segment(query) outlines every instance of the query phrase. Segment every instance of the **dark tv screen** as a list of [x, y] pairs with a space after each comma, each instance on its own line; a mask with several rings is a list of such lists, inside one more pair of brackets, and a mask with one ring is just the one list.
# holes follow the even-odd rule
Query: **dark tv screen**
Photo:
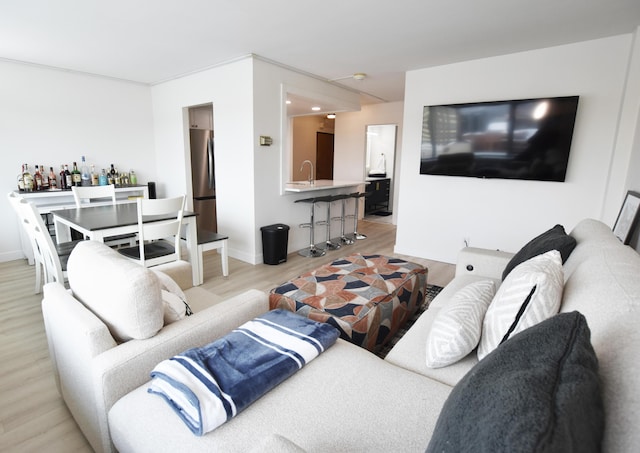
[[565, 180], [578, 104], [578, 96], [546, 98], [425, 106], [423, 116], [420, 174], [552, 181], [561, 182]]

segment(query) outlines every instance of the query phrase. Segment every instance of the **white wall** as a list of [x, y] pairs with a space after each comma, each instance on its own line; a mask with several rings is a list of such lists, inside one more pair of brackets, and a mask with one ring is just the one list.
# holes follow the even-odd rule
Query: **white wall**
[[608, 191], [605, 202], [603, 218], [611, 225], [614, 223], [627, 190], [640, 191], [640, 27], [638, 27], [633, 38], [633, 46], [628, 68], [624, 99], [622, 106], [615, 148], [616, 156], [611, 168], [610, 181], [618, 182], [613, 189]]
[[[356, 95], [342, 89], [255, 58], [246, 58], [239, 61], [154, 86], [152, 90], [155, 131], [156, 157], [159, 196], [170, 196], [184, 192], [191, 200], [190, 161], [188, 150], [188, 123], [184, 111], [188, 106], [213, 103], [214, 117], [216, 190], [218, 230], [229, 236], [229, 256], [251, 263], [262, 262], [262, 247], [260, 227], [276, 223], [290, 224], [289, 252], [307, 246], [307, 240], [299, 234], [297, 225], [306, 219], [298, 204], [294, 207], [293, 200], [300, 195], [282, 194], [281, 153], [283, 145], [282, 134], [282, 84], [349, 99]], [[273, 137], [272, 146], [259, 146], [260, 135]]]
[[190, 168], [188, 106], [213, 103], [215, 153], [216, 164], [215, 168], [218, 230], [230, 236], [230, 254], [241, 259], [252, 252], [253, 244], [245, 242], [251, 237], [254, 214], [253, 182], [254, 172], [252, 142], [253, 124], [252, 59], [244, 59], [239, 61], [164, 83], [152, 87], [153, 107], [153, 117], [155, 126], [156, 164], [159, 176], [158, 185], [159, 196], [173, 196], [186, 193], [189, 210], [193, 207]]
[[[283, 223], [290, 226], [288, 246], [289, 253], [309, 246], [308, 229], [298, 228], [299, 223], [309, 222], [309, 206], [294, 203], [295, 199], [308, 198], [309, 194], [282, 193], [282, 183], [289, 179], [290, 160], [283, 155], [289, 151], [289, 135], [282, 88], [288, 89], [309, 99], [330, 99], [349, 106], [358, 105], [358, 95], [352, 92], [264, 61], [258, 59], [254, 61], [254, 135], [253, 139], [256, 171], [255, 178], [255, 247], [254, 251], [257, 263], [262, 261], [262, 245], [260, 227], [277, 223]], [[273, 137], [273, 145], [268, 147], [259, 146], [258, 138], [261, 134]], [[336, 148], [333, 159], [338, 160], [339, 152]], [[324, 191], [313, 193], [318, 196]], [[334, 172], [334, 179], [338, 179]]]
[[[23, 163], [28, 163], [33, 171], [34, 164], [52, 166], [59, 171], [60, 165], [65, 163], [71, 166], [74, 160], [79, 162], [84, 154], [88, 163], [94, 163], [97, 169], [106, 168], [113, 162], [121, 171], [135, 170], [141, 183], [156, 179], [153, 149], [153, 126], [151, 114], [151, 95], [149, 87], [127, 82], [12, 62], [0, 61], [0, 168], [4, 168], [4, 176], [1, 180], [2, 194], [17, 189], [16, 179]], [[14, 213], [4, 194], [0, 199], [0, 262], [22, 258], [18, 226]]]
[[[605, 198], [615, 198], [625, 191], [625, 177], [613, 181], [609, 176], [609, 168], [628, 165], [629, 152], [613, 147], [630, 146], [619, 134], [619, 124], [626, 124], [627, 118], [620, 118], [625, 92], [625, 84], [633, 35], [621, 36], [407, 72], [406, 81], [403, 145], [400, 174], [400, 192], [396, 252], [454, 263], [465, 237], [473, 246], [516, 251], [530, 238], [560, 222], [569, 231], [583, 217], [603, 218]], [[554, 96], [579, 95], [580, 99], [566, 182], [562, 183], [520, 181], [419, 175], [422, 112], [425, 105]], [[605, 220], [611, 221], [609, 213]]]

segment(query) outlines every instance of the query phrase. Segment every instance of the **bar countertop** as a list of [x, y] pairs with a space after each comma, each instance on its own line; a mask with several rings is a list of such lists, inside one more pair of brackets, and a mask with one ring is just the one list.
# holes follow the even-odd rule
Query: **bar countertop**
[[355, 187], [366, 183], [363, 181], [351, 181], [329, 180], [316, 180], [311, 183], [307, 181], [295, 181], [286, 183], [285, 188], [285, 192], [307, 192], [321, 190], [333, 189], [349, 187]]

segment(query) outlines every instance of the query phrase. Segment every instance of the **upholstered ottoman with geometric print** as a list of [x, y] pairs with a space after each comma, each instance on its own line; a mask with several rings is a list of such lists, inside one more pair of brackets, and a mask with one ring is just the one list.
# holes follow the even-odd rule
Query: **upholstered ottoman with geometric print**
[[421, 265], [400, 259], [381, 255], [368, 255], [354, 254], [325, 265], [289, 281], [270, 291], [270, 309], [283, 308], [320, 322], [328, 323], [339, 329], [342, 338], [371, 351], [375, 351], [388, 342], [425, 301], [428, 270]]

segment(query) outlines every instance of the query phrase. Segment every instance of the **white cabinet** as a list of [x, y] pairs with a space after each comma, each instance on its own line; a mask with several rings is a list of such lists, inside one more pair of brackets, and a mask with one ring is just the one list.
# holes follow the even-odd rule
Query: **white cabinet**
[[213, 130], [213, 111], [212, 106], [204, 106], [202, 107], [195, 107], [189, 109], [189, 128], [206, 129]]

